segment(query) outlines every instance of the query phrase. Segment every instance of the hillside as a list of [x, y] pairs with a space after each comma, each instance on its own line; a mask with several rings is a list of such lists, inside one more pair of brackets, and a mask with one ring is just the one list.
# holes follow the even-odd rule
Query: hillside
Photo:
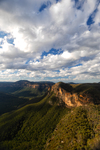
[[44, 93], [48, 90], [49, 86], [51, 86], [55, 83], [51, 82], [32, 82], [25, 80], [19, 80], [21, 81], [13, 82], [0, 82], [0, 92], [6, 93], [13, 94], [17, 96], [24, 97], [32, 98], [38, 96], [42, 96], [40, 95], [46, 94]]
[[[97, 83], [91, 84], [88, 83], [84, 84], [68, 84], [61, 82], [54, 84], [48, 88], [48, 92], [43, 95], [39, 97], [32, 98], [21, 105], [18, 106], [16, 110], [4, 114], [0, 116], [0, 150], [99, 150], [100, 148], [100, 84], [95, 84]], [[10, 94], [5, 94], [4, 100], [10, 102], [9, 99]], [[26, 81], [22, 82], [21, 80], [23, 86], [25, 87]], [[16, 84], [20, 85], [20, 81]], [[13, 102], [11, 106], [14, 106]], [[41, 83], [42, 85], [45, 83]], [[7, 95], [8, 97], [6, 100]]]
[[21, 105], [27, 102], [28, 101], [30, 101], [28, 99], [24, 98], [20, 98], [10, 94], [2, 93], [0, 91], [0, 116], [2, 114], [16, 109]]
[[100, 106], [96, 106], [92, 105], [91, 106], [83, 107], [78, 107], [74, 109], [68, 114], [67, 114], [61, 119], [56, 128], [52, 134], [51, 138], [48, 139], [45, 148], [45, 150], [100, 150]]
[[21, 81], [13, 82], [0, 82], [0, 115], [7, 112], [17, 109], [20, 107], [24, 106], [28, 104], [39, 102], [45, 95], [45, 93], [47, 93], [49, 85], [50, 86], [54, 84], [51, 82], [32, 82], [25, 80], [19, 80]]
[[39, 102], [35, 104], [30, 104], [23, 107], [13, 112], [8, 113], [1, 116], [0, 119], [0, 150], [25, 150], [23, 149], [27, 150], [31, 149], [32, 150], [40, 150], [44, 149], [44, 146], [46, 142], [47, 138], [49, 138], [51, 134], [60, 120], [63, 116], [64, 115], [68, 113], [69, 109], [65, 107], [63, 106], [65, 105], [59, 106], [59, 101], [55, 96], [54, 94], [50, 94], [52, 95], [47, 95], [44, 99]]

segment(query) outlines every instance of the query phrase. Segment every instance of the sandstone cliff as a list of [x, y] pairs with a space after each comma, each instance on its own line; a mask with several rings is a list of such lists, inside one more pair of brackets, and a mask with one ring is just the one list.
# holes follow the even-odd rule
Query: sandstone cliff
[[61, 83], [57, 83], [52, 86], [52, 87], [48, 89], [48, 91], [54, 92], [58, 98], [62, 100], [66, 105], [67, 106], [73, 107], [85, 105], [91, 103], [93, 103], [93, 99], [91, 95], [89, 94], [84, 94], [84, 93], [82, 94], [78, 93], [74, 93], [74, 91], [71, 85], [69, 84], [64, 83], [60, 82]]

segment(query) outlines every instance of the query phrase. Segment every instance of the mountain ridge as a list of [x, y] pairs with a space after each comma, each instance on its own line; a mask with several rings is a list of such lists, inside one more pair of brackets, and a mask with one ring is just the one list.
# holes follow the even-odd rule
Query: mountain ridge
[[[17, 109], [1, 115], [0, 118], [0, 150], [99, 150], [100, 148], [100, 91], [100, 84], [94, 84], [96, 83], [90, 84], [87, 83], [83, 84], [69, 84], [60, 82], [50, 86], [47, 93], [43, 96], [34, 98], [18, 107]], [[79, 101], [80, 96], [83, 101], [81, 106], [74, 103]], [[89, 96], [89, 102], [85, 101], [85, 96]], [[77, 94], [76, 99], [78, 95], [78, 101], [75, 101], [75, 93]], [[69, 99], [71, 106], [65, 103]]]
[[100, 89], [100, 85], [99, 83], [95, 83], [91, 84], [92, 83], [81, 84], [77, 84], [72, 86], [72, 84], [62, 83], [64, 82], [58, 82], [48, 89], [49, 93], [50, 91], [55, 93], [58, 98], [62, 99], [62, 101], [67, 105], [65, 106], [69, 106], [73, 107], [85, 105], [90, 104], [100, 104], [100, 93], [99, 95], [100, 91], [99, 93]]

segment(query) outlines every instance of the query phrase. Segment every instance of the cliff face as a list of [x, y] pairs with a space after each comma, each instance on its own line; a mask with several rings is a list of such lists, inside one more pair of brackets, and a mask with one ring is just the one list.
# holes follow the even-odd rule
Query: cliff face
[[39, 84], [32, 84], [34, 85], [30, 84], [27, 84], [27, 87], [36, 88], [40, 87], [39, 86]]
[[49, 82], [49, 83], [44, 82], [46, 83], [38, 82], [37, 83], [24, 80], [20, 80], [20, 81], [15, 82], [11, 84], [10, 83], [10, 87], [27, 87], [35, 89], [35, 88], [39, 89], [38, 88], [44, 89], [44, 88], [48, 89], [49, 87], [50, 86], [54, 84]]
[[92, 103], [92, 97], [89, 95], [87, 94], [86, 96], [85, 94], [83, 95], [76, 93], [75, 94], [69, 85], [69, 88], [67, 83], [65, 87], [65, 85], [64, 83], [64, 89], [63, 87], [63, 86], [62, 86], [58, 83], [54, 85], [50, 88], [48, 90], [55, 93], [57, 97], [59, 97], [66, 105], [67, 106], [73, 107], [85, 105], [89, 103]]

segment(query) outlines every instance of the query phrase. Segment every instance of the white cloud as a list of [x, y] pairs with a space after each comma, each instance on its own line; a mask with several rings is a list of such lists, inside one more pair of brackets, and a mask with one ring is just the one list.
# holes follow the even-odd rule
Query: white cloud
[[[62, 81], [63, 80], [79, 80], [83, 80], [83, 75], [85, 79], [99, 79], [100, 49], [100, 29], [99, 22], [100, 6], [98, 6], [98, 11], [94, 19], [95, 23], [91, 27], [90, 32], [86, 23], [89, 17], [93, 12], [96, 8], [96, 0], [85, 0], [83, 4], [81, 9], [76, 9], [80, 5], [79, 2], [75, 8], [75, 2], [71, 0], [63, 0], [58, 3], [54, 0], [50, 0], [52, 5], [41, 12], [39, 10], [42, 4], [47, 2], [47, 0], [41, 0], [35, 1], [27, 0], [21, 1], [5, 0], [0, 2], [0, 31], [3, 31], [8, 34], [0, 38], [1, 47], [0, 48], [0, 79], [7, 79], [16, 80], [23, 77], [27, 79], [38, 80], [43, 80], [47, 79], [58, 80], [54, 78], [59, 78], [63, 77]], [[49, 52], [50, 48], [62, 49], [64, 53], [53, 55], [52, 53], [45, 56], [41, 60], [41, 55], [44, 51]], [[13, 39], [13, 43], [9, 43], [7, 39]], [[17, 72], [16, 74], [15, 69]]]

